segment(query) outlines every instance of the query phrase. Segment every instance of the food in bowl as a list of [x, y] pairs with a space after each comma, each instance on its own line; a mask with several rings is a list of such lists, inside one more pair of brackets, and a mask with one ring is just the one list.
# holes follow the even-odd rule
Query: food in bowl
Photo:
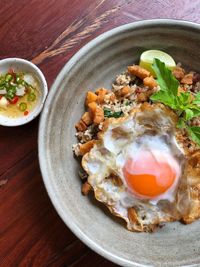
[[11, 118], [15, 118], [19, 117], [26, 116], [35, 108], [38, 102], [40, 95], [39, 87], [37, 79], [31, 73], [17, 72], [16, 73], [14, 69], [10, 68], [7, 73], [0, 75], [0, 114]]
[[[141, 62], [145, 63], [145, 56], [141, 55], [140, 65], [128, 66], [125, 72], [117, 76], [112, 89], [99, 88], [94, 92], [88, 90], [85, 103], [87, 110], [75, 126], [77, 130], [76, 135], [80, 142], [72, 147], [75, 155], [82, 158], [82, 166], [84, 170], [82, 177], [84, 182], [82, 188], [83, 195], [92, 190], [96, 199], [106, 205], [113, 215], [123, 218], [126, 222], [128, 230], [143, 232], [153, 232], [161, 223], [173, 221], [180, 221], [187, 224], [192, 222], [200, 217], [200, 148], [200, 92], [200, 76], [197, 72], [187, 71], [179, 64], [172, 66], [172, 71], [165, 65], [165, 59], [153, 50], [148, 53], [148, 62], [152, 57], [153, 66], [145, 68], [141, 66]], [[159, 51], [162, 56], [163, 52]]]

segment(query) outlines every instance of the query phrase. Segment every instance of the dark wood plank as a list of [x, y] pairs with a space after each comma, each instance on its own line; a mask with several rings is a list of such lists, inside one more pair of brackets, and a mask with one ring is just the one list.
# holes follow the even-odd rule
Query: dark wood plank
[[102, 267], [100, 266], [107, 267], [117, 267], [117, 265], [108, 261], [104, 259], [99, 255], [92, 251], [90, 251], [84, 255], [79, 259], [77, 259], [74, 263], [67, 267], [93, 267], [95, 262], [95, 267]]
[[[14, 266], [55, 267], [67, 266], [72, 267], [97, 266], [112, 267], [117, 266], [98, 255], [88, 248], [71, 233], [58, 216], [51, 203], [45, 190], [39, 168], [37, 151], [38, 118], [32, 122], [24, 126], [12, 128], [0, 127], [0, 210], [0, 267], [7, 267]], [[0, 59], [8, 57], [21, 57], [31, 60], [38, 65], [44, 73], [50, 86], [65, 63], [87, 42], [100, 34], [114, 27], [137, 20], [155, 18], [174, 18], [200, 22], [199, 12], [200, 4], [198, 0], [193, 1], [145, 0], [72, 0], [19, 0], [2, 0], [0, 4]]]
[[[59, 219], [50, 202], [41, 179], [38, 166], [37, 151], [32, 151], [21, 161], [13, 168], [8, 171], [11, 178], [8, 182], [6, 186], [1, 188], [1, 197], [5, 200], [1, 202], [0, 209], [0, 226], [1, 266], [13, 266], [30, 260], [37, 266], [37, 262], [41, 258], [44, 263], [52, 262], [57, 259], [58, 255], [62, 255], [67, 250], [72, 251], [77, 251], [77, 257], [78, 255], [78, 249], [73, 249], [75, 245], [80, 250], [80, 254], [86, 247], [79, 241], [75, 237], [64, 225], [62, 221]], [[15, 171], [17, 172], [15, 179], [11, 177]], [[71, 257], [69, 257], [69, 262], [71, 261]], [[4, 198], [6, 195], [7, 199]]]
[[3, 159], [0, 165], [0, 175], [5, 175], [1, 177], [7, 177], [6, 173], [10, 167], [17, 163], [19, 161], [28, 153], [32, 150], [37, 149], [37, 141], [38, 123], [38, 119], [37, 119], [23, 126], [12, 128], [14, 127], [6, 127], [0, 126], [0, 140], [2, 140], [2, 142], [0, 142], [0, 158]]

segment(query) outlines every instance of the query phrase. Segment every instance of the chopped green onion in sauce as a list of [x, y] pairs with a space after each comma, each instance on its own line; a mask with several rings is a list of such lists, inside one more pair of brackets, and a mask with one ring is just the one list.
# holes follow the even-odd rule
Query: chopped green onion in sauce
[[28, 73], [19, 72], [15, 72], [13, 69], [9, 69], [7, 73], [0, 75], [0, 114], [10, 117], [15, 117], [24, 116], [28, 114], [32, 110], [35, 108], [39, 95], [40, 95], [38, 83], [35, 77]]
[[28, 94], [28, 98], [27, 96], [28, 101], [35, 101], [36, 97], [37, 96], [33, 93]]
[[27, 108], [27, 104], [23, 102], [21, 103], [20, 103], [19, 107], [20, 111], [25, 111]]

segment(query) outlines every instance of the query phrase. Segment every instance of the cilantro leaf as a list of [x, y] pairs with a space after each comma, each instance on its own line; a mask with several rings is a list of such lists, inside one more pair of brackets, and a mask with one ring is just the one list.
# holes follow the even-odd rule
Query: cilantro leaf
[[200, 146], [200, 127], [196, 126], [191, 126], [189, 127], [188, 125], [187, 129], [190, 136], [192, 140]]
[[173, 76], [171, 70], [167, 68], [163, 62], [156, 58], [155, 57], [152, 67], [153, 69], [156, 74], [157, 78], [157, 81], [160, 86], [161, 90], [164, 91], [170, 92], [172, 95], [177, 96], [178, 92], [179, 81]]
[[165, 67], [165, 64], [158, 59], [155, 58], [152, 67], [155, 72], [157, 77], [157, 81], [160, 87], [160, 90], [152, 95], [150, 98], [153, 101], [157, 101], [162, 103], [172, 108], [173, 109], [177, 109], [177, 98], [179, 82], [174, 77], [169, 69]]
[[159, 91], [153, 94], [150, 98], [152, 101], [157, 101], [162, 103], [172, 108], [172, 109], [176, 109], [176, 102], [174, 96], [164, 91], [160, 90]]
[[184, 107], [188, 105], [190, 102], [190, 100], [191, 96], [189, 92], [181, 92], [178, 96], [177, 94], [177, 99], [179, 106], [183, 108], [184, 110]]
[[186, 128], [190, 138], [200, 146], [200, 127], [194, 126], [188, 126], [187, 122], [191, 120], [192, 118], [200, 116], [200, 92], [195, 95], [195, 96], [190, 93], [192, 92], [179, 92], [178, 89], [179, 85], [179, 81], [174, 77], [171, 71], [165, 65], [165, 64], [158, 59], [155, 58], [152, 67], [155, 73], [157, 78], [157, 82], [160, 86], [160, 90], [152, 95], [150, 98], [153, 101], [160, 102], [166, 105], [174, 110], [179, 117], [177, 125], [178, 128]]
[[185, 119], [188, 120], [192, 119], [194, 116], [194, 114], [192, 110], [188, 108], [189, 109], [185, 109]]
[[193, 102], [191, 102], [197, 105], [200, 105], [200, 92], [198, 93], [197, 93], [195, 98]]
[[184, 119], [183, 118], [179, 118], [179, 119], [176, 126], [177, 126], [177, 128], [181, 129], [186, 127], [186, 124]]
[[200, 92], [196, 95], [194, 100], [192, 99], [191, 94], [190, 92], [182, 92], [178, 93], [178, 88], [179, 84], [178, 80], [174, 77], [171, 71], [165, 65], [165, 64], [158, 59], [155, 58], [152, 67], [153, 68], [155, 72], [157, 77], [157, 81], [160, 87], [160, 90], [152, 95], [150, 98], [153, 102], [154, 101], [160, 102], [168, 106], [174, 110], [175, 110], [178, 115], [179, 116], [184, 115], [184, 116], [187, 121], [192, 119], [192, 118], [200, 116], [200, 106], [198, 106], [198, 104], [200, 105]]
[[200, 108], [194, 107], [192, 107], [191, 105], [190, 110], [192, 110], [193, 114], [192, 118], [197, 117], [199, 117], [200, 115]]

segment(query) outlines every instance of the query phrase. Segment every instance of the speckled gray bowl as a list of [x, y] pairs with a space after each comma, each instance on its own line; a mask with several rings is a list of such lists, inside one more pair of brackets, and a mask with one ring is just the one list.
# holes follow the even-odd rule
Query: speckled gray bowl
[[172, 55], [177, 62], [181, 62], [191, 69], [200, 70], [200, 26], [192, 23], [170, 20], [150, 20], [142, 21], [122, 26], [112, 30], [100, 36], [89, 43], [78, 52], [63, 68], [53, 85], [44, 108], [40, 123], [39, 136], [39, 157], [41, 169], [45, 184], [50, 197], [58, 213], [66, 224], [81, 240], [98, 253], [112, 261], [123, 266], [200, 266], [200, 220], [188, 226], [177, 223], [169, 223], [163, 228], [152, 234], [142, 233], [134, 233], [127, 231], [124, 224], [110, 216], [106, 209], [91, 198], [83, 197], [80, 192], [81, 184], [78, 175], [79, 164], [74, 158], [71, 150], [72, 144], [76, 142], [74, 124], [80, 117], [84, 109], [84, 99], [86, 91], [102, 86], [110, 88], [113, 80], [117, 74], [124, 70], [127, 65], [138, 61], [141, 52], [148, 49], [161, 49]]

